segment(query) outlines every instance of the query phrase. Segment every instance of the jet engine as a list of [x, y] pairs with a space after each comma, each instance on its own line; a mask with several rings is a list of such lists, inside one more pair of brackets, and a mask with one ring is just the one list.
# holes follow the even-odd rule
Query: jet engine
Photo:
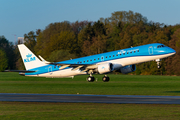
[[129, 72], [134, 72], [136, 69], [136, 65], [130, 65], [120, 68], [120, 72], [124, 74], [131, 73]]
[[104, 64], [98, 65], [97, 72], [101, 73], [99, 74], [107, 73], [113, 71], [113, 64], [111, 63], [106, 63]]

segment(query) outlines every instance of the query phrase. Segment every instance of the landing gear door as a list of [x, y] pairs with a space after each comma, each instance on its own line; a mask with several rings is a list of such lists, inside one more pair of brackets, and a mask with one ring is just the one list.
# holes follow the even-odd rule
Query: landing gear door
[[153, 47], [151, 45], [148, 49], [149, 55], [152, 55], [153, 53]]

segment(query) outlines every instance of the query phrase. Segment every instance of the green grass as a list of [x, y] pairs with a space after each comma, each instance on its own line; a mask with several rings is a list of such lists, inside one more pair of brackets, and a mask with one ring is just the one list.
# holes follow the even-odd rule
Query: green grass
[[[169, 95], [180, 96], [180, 77], [176, 76], [150, 76], [128, 75], [109, 75], [111, 81], [103, 83], [102, 80], [103, 75], [93, 75], [99, 80], [96, 82], [87, 82], [86, 79], [87, 75], [81, 76], [75, 76], [75, 79], [69, 78], [49, 78], [27, 77], [18, 75], [18, 73], [0, 73], [0, 93], [33, 93], [56, 94], [84, 94], [119, 95]], [[0, 102], [0, 119], [6, 120], [6, 119], [10, 120], [39, 119], [45, 120], [54, 119], [65, 119], [69, 120], [73, 119], [84, 120], [99, 119], [103, 120], [106, 119], [110, 120], [111, 119], [115, 120], [124, 119], [134, 120], [141, 119], [147, 119], [152, 120], [156, 119], [161, 120], [172, 120], [180, 118], [180, 105], [148, 104], [114, 104], [92, 103], [49, 103], [23, 102]]]
[[55, 94], [88, 94], [109, 95], [168, 95], [179, 96], [180, 94], [180, 77], [178, 76], [151, 76], [129, 75], [109, 75], [111, 81], [107, 82], [102, 82], [101, 78], [102, 80], [103, 75], [94, 75], [94, 77], [98, 79], [97, 82], [87, 82], [86, 79], [87, 75], [77, 76], [76, 75], [74, 79], [70, 78], [49, 78], [31, 77], [27, 77], [18, 75], [18, 73], [0, 73], [0, 93], [34, 93]]
[[65, 120], [63, 119], [70, 120], [76, 119], [81, 120], [90, 120], [94, 119], [109, 120], [114, 120], [125, 119], [134, 120], [143, 119], [152, 120], [156, 119], [161, 120], [178, 120], [180, 117], [180, 105], [163, 105], [141, 104], [109, 104], [87, 103], [39, 103], [19, 102], [0, 102], [0, 119], [4, 120], [8, 119], [9, 120], [25, 120], [30, 119], [47, 120], [51, 119], [52, 120], [58, 119]]

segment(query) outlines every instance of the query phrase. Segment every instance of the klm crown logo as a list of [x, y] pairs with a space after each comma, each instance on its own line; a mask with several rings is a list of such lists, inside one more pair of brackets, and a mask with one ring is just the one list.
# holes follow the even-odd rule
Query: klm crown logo
[[25, 56], [28, 58], [24, 59], [25, 64], [27, 62], [35, 61], [37, 59], [34, 57], [32, 57], [32, 54], [29, 54]]
[[25, 56], [28, 58], [32, 56], [32, 55], [33, 54], [29, 54]]

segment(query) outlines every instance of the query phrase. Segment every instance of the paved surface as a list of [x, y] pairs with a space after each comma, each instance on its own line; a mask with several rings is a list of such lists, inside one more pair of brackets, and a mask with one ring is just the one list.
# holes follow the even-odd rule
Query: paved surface
[[66, 94], [24, 94], [6, 93], [0, 93], [0, 101], [9, 101], [28, 102], [67, 102], [76, 103], [80, 102], [85, 103], [117, 103], [122, 104], [126, 103], [145, 104], [180, 104], [180, 96], [151, 96], [133, 95], [84, 95]]

